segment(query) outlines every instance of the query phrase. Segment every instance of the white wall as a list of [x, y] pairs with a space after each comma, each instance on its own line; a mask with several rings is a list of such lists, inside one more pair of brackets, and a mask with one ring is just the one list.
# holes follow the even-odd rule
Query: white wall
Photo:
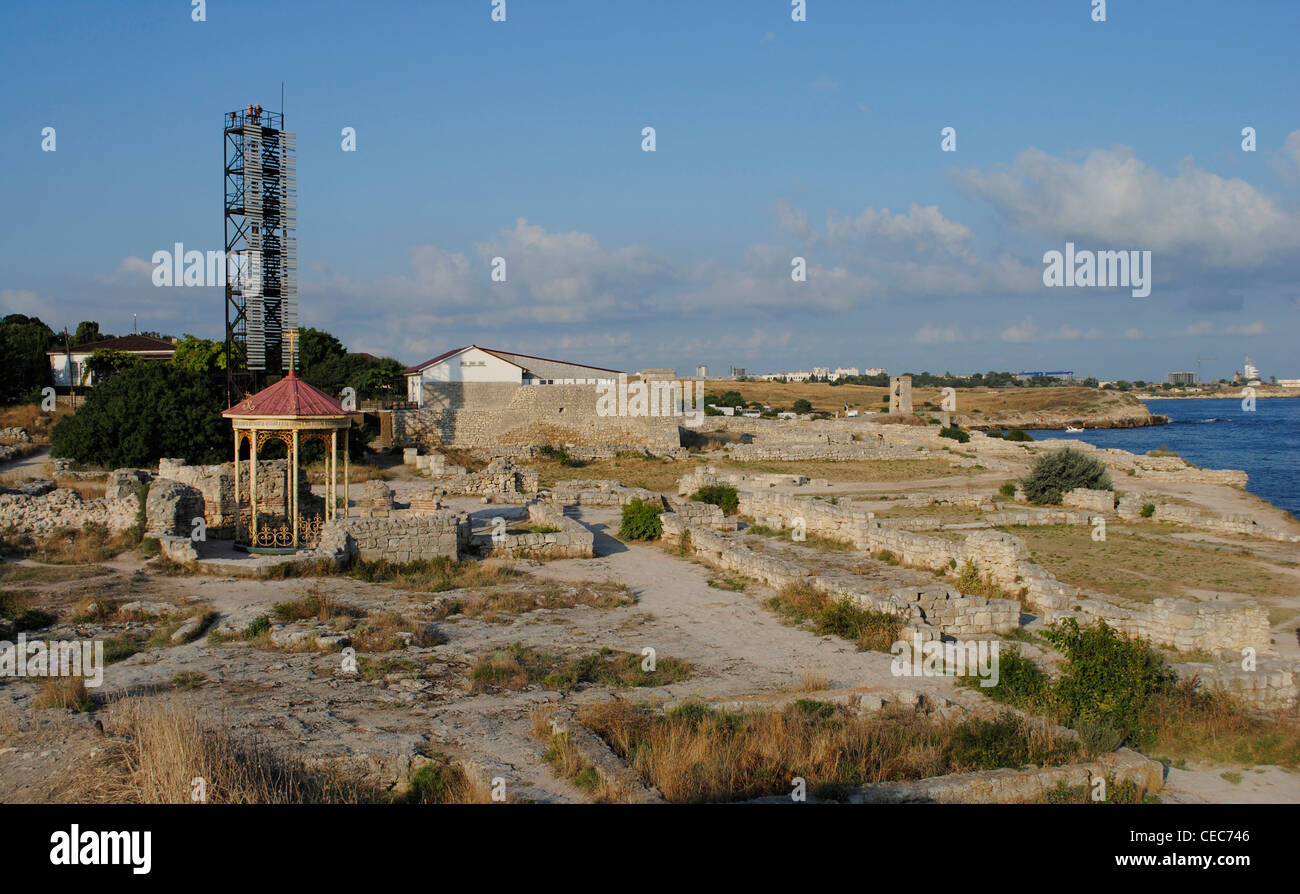
[[523, 371], [517, 366], [479, 349], [471, 348], [443, 360], [424, 369], [421, 376], [425, 381], [444, 383], [469, 382], [495, 382], [521, 384]]

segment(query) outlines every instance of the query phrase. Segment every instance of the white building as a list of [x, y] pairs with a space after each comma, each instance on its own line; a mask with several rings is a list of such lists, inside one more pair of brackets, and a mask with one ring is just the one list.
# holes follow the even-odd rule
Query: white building
[[111, 338], [47, 352], [56, 388], [67, 388], [73, 385], [80, 387], [94, 386], [94, 376], [86, 366], [86, 361], [97, 351], [133, 354], [142, 360], [156, 360], [169, 361], [175, 352], [175, 341], [134, 334], [126, 337]]
[[472, 345], [450, 351], [407, 369], [408, 401], [419, 406], [424, 406], [424, 386], [446, 384], [510, 384], [523, 386], [562, 385], [590, 385], [618, 382], [620, 371], [502, 351]]
[[832, 375], [832, 378], [837, 380], [841, 378], [850, 377], [856, 377], [860, 375], [859, 369], [854, 367], [840, 367], [835, 369]]

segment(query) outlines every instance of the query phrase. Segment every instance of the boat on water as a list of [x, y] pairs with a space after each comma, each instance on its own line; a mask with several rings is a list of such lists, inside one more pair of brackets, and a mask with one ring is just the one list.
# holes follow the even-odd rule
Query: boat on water
[[1065, 431], [1069, 433], [1080, 433], [1086, 430], [1082, 427], [1077, 427], [1067, 426]]

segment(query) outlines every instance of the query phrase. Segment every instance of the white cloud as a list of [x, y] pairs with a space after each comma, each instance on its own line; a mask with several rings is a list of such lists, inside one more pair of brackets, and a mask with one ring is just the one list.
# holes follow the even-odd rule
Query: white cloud
[[969, 170], [953, 175], [965, 190], [989, 202], [1018, 229], [1062, 239], [1089, 240], [1100, 248], [1137, 249], [1185, 255], [1201, 266], [1244, 268], [1268, 261], [1277, 261], [1300, 248], [1300, 218], [1244, 181], [1220, 177], [1184, 161], [1175, 176], [1168, 176], [1139, 161], [1129, 147], [1092, 150], [1080, 161], [1057, 157], [1036, 149], [1025, 150], [1012, 164], [987, 172]]

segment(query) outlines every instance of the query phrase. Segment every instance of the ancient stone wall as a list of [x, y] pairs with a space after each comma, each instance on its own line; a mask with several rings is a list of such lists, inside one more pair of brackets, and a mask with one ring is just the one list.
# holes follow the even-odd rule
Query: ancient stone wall
[[678, 450], [681, 446], [679, 426], [686, 423], [685, 417], [601, 416], [596, 409], [601, 390], [596, 385], [564, 385], [496, 386], [493, 390], [466, 392], [463, 386], [449, 386], [425, 383], [425, 407], [394, 411], [394, 443], [399, 446], [415, 446], [429, 449], [439, 445], [472, 448], [508, 449], [512, 447], [545, 446], [598, 448], [614, 452], [625, 450]]
[[1063, 494], [1061, 505], [1066, 508], [1086, 510], [1090, 512], [1110, 514], [1114, 512], [1116, 503], [1115, 493], [1111, 490], [1079, 488], [1075, 488]]
[[449, 512], [426, 514], [395, 514], [385, 518], [346, 517], [334, 519], [325, 525], [322, 532], [321, 548], [365, 561], [386, 561], [399, 564], [420, 560], [431, 560], [441, 557], [458, 558], [465, 553], [470, 544], [471, 524], [468, 514]]
[[133, 494], [115, 499], [85, 499], [74, 489], [54, 489], [51, 481], [48, 488], [37, 488], [28, 493], [0, 493], [0, 530], [39, 536], [61, 529], [80, 529], [87, 523], [102, 525], [114, 532], [120, 532], [133, 526], [136, 520], [138, 504]]
[[535, 558], [591, 558], [594, 550], [594, 533], [581, 523], [564, 515], [563, 507], [541, 502], [533, 502], [528, 505], [529, 523], [534, 526], [557, 529], [552, 531], [532, 531], [484, 537], [481, 542], [495, 555]]

